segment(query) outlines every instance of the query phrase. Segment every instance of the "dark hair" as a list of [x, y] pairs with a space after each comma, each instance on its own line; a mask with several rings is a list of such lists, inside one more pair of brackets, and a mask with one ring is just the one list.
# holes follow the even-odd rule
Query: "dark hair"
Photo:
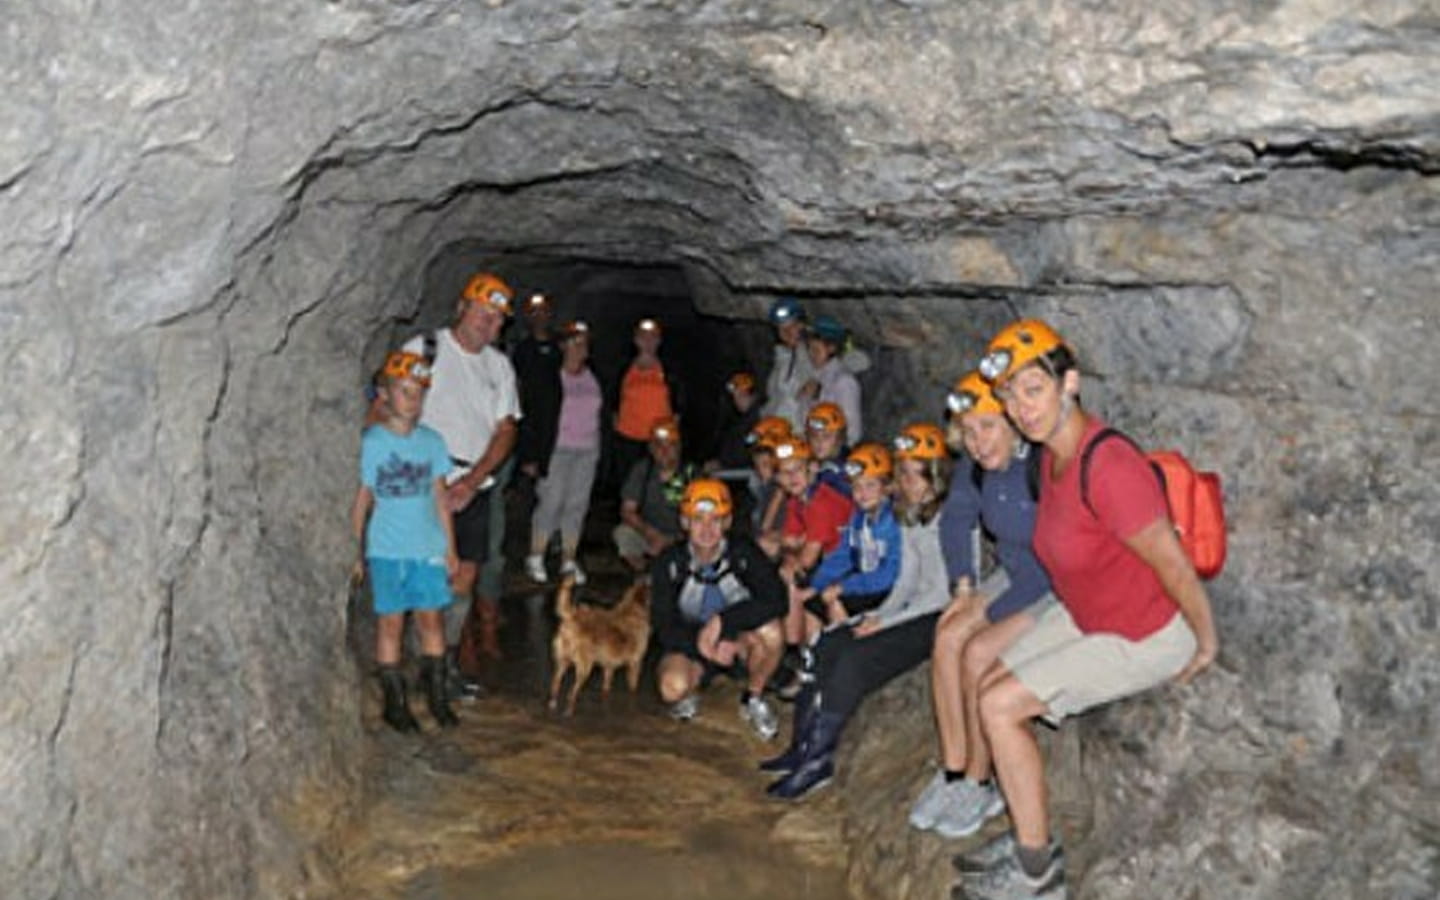
[[1073, 369], [1078, 369], [1078, 362], [1073, 352], [1067, 344], [1061, 344], [1040, 357], [1047, 369], [1057, 378], [1063, 377], [1065, 373]]

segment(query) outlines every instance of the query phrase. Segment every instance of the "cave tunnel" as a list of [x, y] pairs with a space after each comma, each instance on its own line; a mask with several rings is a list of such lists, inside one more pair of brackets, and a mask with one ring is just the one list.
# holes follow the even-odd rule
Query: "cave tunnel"
[[[936, 412], [945, 389], [1005, 321], [1032, 314], [1054, 322], [1079, 349], [1087, 405], [1149, 446], [1176, 446], [1224, 479], [1232, 555], [1210, 590], [1223, 640], [1219, 663], [1200, 680], [1090, 713], [1044, 739], [1081, 898], [1342, 898], [1429, 899], [1440, 882], [1440, 690], [1434, 287], [1440, 274], [1440, 68], [1434, 19], [1414, 4], [1219, 3], [1194, 11], [1122, 1], [1074, 8], [1048, 4], [718, 2], [487, 3], [276, 0], [235, 9], [119, 4], [16, 9], [1, 39], [0, 340], [11, 381], [2, 421], [0, 699], [0, 893], [7, 898], [318, 898], [354, 887], [344, 840], [380, 812], [403, 822], [405, 782], [376, 762], [395, 746], [375, 728], [373, 686], [344, 641], [361, 390], [388, 344], [443, 321], [464, 278], [484, 266], [607, 326], [606, 362], [619, 358], [628, 321], [648, 312], [668, 322], [705, 398], [731, 365], [769, 365], [769, 304], [784, 295], [843, 320], [872, 358], [864, 403], [873, 434]], [[950, 844], [908, 831], [903, 820], [933, 745], [924, 673], [896, 682], [862, 711], [828, 804], [795, 819], [747, 808], [775, 836], [824, 822], [847, 891], [860, 898], [931, 897], [948, 891]], [[602, 716], [556, 724], [535, 703], [486, 721], [491, 757], [422, 738], [398, 753], [465, 784], [523, 793], [501, 757], [562, 752], [565, 734], [619, 734]], [[498, 822], [466, 810], [475, 848], [534, 826], [564, 847], [540, 790], [524, 815]], [[418, 871], [435, 862], [396, 851], [363, 864]]]

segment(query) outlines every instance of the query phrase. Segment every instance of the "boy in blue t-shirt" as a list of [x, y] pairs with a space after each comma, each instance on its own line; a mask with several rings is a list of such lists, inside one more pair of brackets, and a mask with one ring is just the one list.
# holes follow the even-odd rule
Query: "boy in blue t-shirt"
[[418, 724], [408, 709], [405, 682], [399, 668], [405, 614], [412, 611], [421, 640], [421, 682], [431, 714], [441, 727], [455, 726], [459, 720], [450, 708], [445, 683], [443, 610], [453, 602], [450, 581], [458, 567], [451, 516], [447, 503], [444, 477], [452, 467], [449, 454], [440, 433], [418, 423], [430, 375], [430, 366], [421, 355], [398, 351], [388, 355], [377, 387], [384, 402], [384, 418], [366, 429], [362, 436], [360, 468], [361, 484], [352, 507], [352, 529], [360, 548], [357, 576], [368, 568], [377, 618], [376, 655], [384, 697], [384, 720], [401, 732], [418, 730]]

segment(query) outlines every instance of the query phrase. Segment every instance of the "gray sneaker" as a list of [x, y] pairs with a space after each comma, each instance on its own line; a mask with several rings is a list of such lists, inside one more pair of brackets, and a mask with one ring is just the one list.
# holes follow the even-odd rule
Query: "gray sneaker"
[[940, 768], [924, 787], [912, 807], [908, 821], [911, 826], [919, 830], [928, 830], [934, 826], [937, 814], [941, 807], [940, 798], [947, 784], [944, 771]]
[[966, 778], [965, 783], [969, 786], [963, 796], [958, 797], [957, 801], [945, 804], [936, 815], [934, 829], [940, 835], [948, 839], [958, 839], [975, 834], [992, 818], [1005, 810], [1006, 805], [1003, 797], [992, 781], [982, 786]]
[[915, 804], [909, 820], [912, 826], [921, 830], [934, 829], [948, 810], [977, 803], [984, 789], [970, 778], [947, 781], [943, 770], [937, 772]]
[[670, 717], [678, 721], [690, 721], [698, 714], [700, 703], [698, 694], [691, 693], [672, 704], [669, 709]]
[[952, 898], [959, 896], [973, 900], [1066, 900], [1068, 893], [1064, 875], [1064, 855], [1061, 847], [1054, 845], [1047, 869], [1037, 878], [1032, 878], [1023, 871], [1016, 856], [1013, 852], [983, 871], [963, 874], [952, 892]]
[[1001, 863], [1006, 859], [1015, 855], [1017, 845], [1013, 830], [1008, 830], [971, 851], [954, 855], [951, 860], [953, 866], [961, 875], [983, 872]]
[[778, 716], [772, 706], [763, 696], [756, 694], [740, 706], [740, 715], [750, 726], [755, 734], [763, 740], [770, 741], [778, 734], [779, 726]]

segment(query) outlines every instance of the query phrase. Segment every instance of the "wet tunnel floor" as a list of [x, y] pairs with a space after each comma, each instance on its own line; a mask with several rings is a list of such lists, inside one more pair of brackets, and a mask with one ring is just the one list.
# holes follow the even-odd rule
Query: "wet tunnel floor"
[[[686, 724], [669, 720], [655, 695], [652, 660], [636, 696], [619, 686], [606, 705], [600, 699], [598, 672], [582, 695], [573, 719], [547, 711], [552, 596], [511, 575], [501, 635], [505, 657], [487, 672], [487, 693], [477, 700], [455, 704], [462, 724], [448, 733], [436, 730], [416, 697], [411, 702], [426, 731], [418, 737], [392, 734], [379, 723], [378, 690], [366, 697], [366, 726], [375, 735], [375, 803], [342, 854], [339, 897], [366, 900], [546, 900], [568, 898], [643, 900], [680, 897], [737, 900], [844, 897], [843, 855], [837, 799], [826, 790], [797, 805], [768, 799], [763, 790], [768, 778], [754, 767], [757, 760], [777, 751], [786, 731], [771, 745], [754, 738], [738, 716], [738, 687], [722, 680], [707, 688], [699, 718]], [[616, 573], [591, 579], [600, 594], [616, 596], [624, 580]]]

